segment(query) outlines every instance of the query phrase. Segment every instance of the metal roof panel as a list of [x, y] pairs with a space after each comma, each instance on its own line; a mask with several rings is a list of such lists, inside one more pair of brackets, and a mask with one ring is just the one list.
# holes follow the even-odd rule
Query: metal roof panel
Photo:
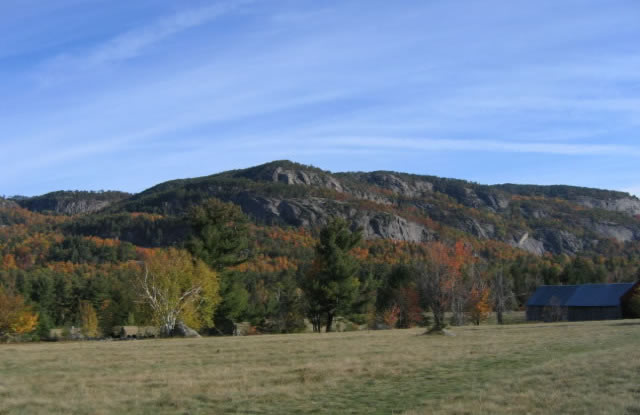
[[574, 293], [578, 286], [573, 285], [559, 286], [544, 285], [537, 288], [534, 294], [529, 299], [527, 303], [528, 306], [547, 306], [551, 305], [564, 306]]
[[611, 306], [616, 306], [620, 305], [620, 298], [633, 287], [636, 283], [616, 283], [612, 284], [592, 284], [576, 285], [554, 286], [540, 286], [528, 300], [527, 306], [548, 306], [552, 305], [563, 306], [590, 306], [594, 307]]
[[634, 286], [634, 283], [618, 283], [616, 284], [589, 284], [578, 286], [576, 290], [567, 303], [567, 306], [590, 306], [594, 307], [601, 306], [619, 306], [621, 297]]

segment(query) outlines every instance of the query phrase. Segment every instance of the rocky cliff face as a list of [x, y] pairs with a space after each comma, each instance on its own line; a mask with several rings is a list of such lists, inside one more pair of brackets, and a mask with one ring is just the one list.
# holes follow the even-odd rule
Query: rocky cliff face
[[[477, 185], [462, 181], [416, 176], [390, 172], [352, 173], [333, 174], [316, 170], [309, 171], [303, 166], [293, 164], [285, 167], [273, 166], [271, 170], [262, 171], [261, 175], [247, 176], [255, 180], [265, 180], [292, 185], [326, 188], [345, 195], [345, 201], [314, 197], [289, 199], [262, 198], [247, 194], [233, 200], [249, 214], [263, 220], [298, 226], [314, 227], [325, 223], [330, 216], [342, 216], [363, 227], [365, 237], [376, 237], [407, 241], [427, 241], [439, 238], [437, 231], [402, 215], [354, 207], [353, 200], [366, 200], [384, 206], [394, 206], [400, 203], [411, 203], [423, 216], [435, 218], [440, 222], [481, 239], [498, 239], [537, 255], [541, 255], [545, 252], [575, 254], [596, 245], [598, 238], [627, 242], [640, 239], [640, 229], [638, 224], [622, 224], [614, 221], [578, 220], [580, 237], [563, 227], [553, 204], [541, 203], [535, 205], [517, 204], [518, 215], [529, 224], [528, 230], [512, 230], [499, 234], [495, 222], [480, 219], [462, 208], [457, 208], [455, 213], [443, 211], [441, 207], [429, 202], [444, 196], [465, 207], [503, 216], [512, 216], [512, 195], [500, 188]], [[633, 215], [640, 211], [640, 200], [630, 197], [600, 199], [590, 196], [579, 196], [570, 202], [586, 208]]]
[[340, 192], [343, 192], [342, 184], [336, 179], [329, 175], [321, 174], [311, 171], [306, 171], [298, 169], [286, 169], [282, 167], [276, 167], [272, 174], [271, 178], [273, 182], [278, 182], [290, 185], [296, 185], [317, 186], [322, 187]]
[[32, 209], [42, 211], [52, 211], [56, 213], [71, 215], [78, 214], [95, 212], [107, 207], [112, 203], [108, 201], [93, 200], [89, 199], [90, 200], [62, 201], [54, 203], [35, 203]]
[[346, 173], [333, 173], [287, 161], [278, 161], [247, 169], [231, 171], [201, 178], [177, 180], [160, 184], [137, 195], [117, 201], [117, 197], [105, 199], [86, 197], [56, 197], [55, 204], [31, 205], [38, 209], [70, 214], [95, 211], [110, 205], [110, 211], [143, 211], [179, 216], [191, 205], [213, 196], [236, 204], [255, 220], [267, 224], [310, 227], [322, 226], [333, 216], [340, 216], [363, 228], [365, 237], [417, 242], [460, 237], [463, 233], [481, 240], [499, 240], [537, 255], [549, 252], [571, 254], [596, 249], [600, 241], [610, 239], [626, 244], [640, 239], [640, 200], [625, 193], [567, 186], [483, 185], [460, 180], [385, 171]]
[[14, 208], [19, 206], [18, 204], [13, 201], [2, 198], [0, 198], [0, 208]]
[[23, 207], [36, 212], [49, 212], [70, 215], [90, 213], [101, 210], [117, 202], [131, 196], [127, 193], [114, 191], [104, 192], [72, 191], [59, 191], [39, 196], [19, 199], [17, 202]]
[[614, 199], [604, 199], [604, 200], [586, 196], [581, 196], [576, 199], [576, 202], [585, 207], [603, 209], [609, 211], [625, 213], [632, 216], [636, 215], [640, 215], [640, 199], [629, 197], [625, 197]]
[[254, 196], [248, 193], [242, 193], [231, 201], [241, 206], [245, 213], [263, 222], [271, 224], [281, 224], [293, 226], [314, 227], [321, 226], [327, 223], [331, 217], [339, 216], [350, 220], [357, 227], [362, 227], [365, 238], [384, 238], [403, 241], [420, 242], [429, 241], [435, 239], [435, 233], [424, 226], [393, 214], [355, 209], [346, 202], [332, 200], [324, 198], [311, 197], [302, 199], [284, 199]]

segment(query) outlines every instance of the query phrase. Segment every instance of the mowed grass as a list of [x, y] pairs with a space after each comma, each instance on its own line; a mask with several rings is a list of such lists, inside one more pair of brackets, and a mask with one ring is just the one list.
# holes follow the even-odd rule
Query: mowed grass
[[279, 335], [250, 337], [0, 345], [0, 414], [52, 413], [63, 414], [213, 414], [220, 413], [277, 414], [296, 413], [379, 414], [483, 413], [487, 414], [538, 413], [559, 414], [640, 414], [640, 320], [582, 323], [528, 324], [454, 328], [455, 337], [421, 335], [421, 329], [319, 334]]

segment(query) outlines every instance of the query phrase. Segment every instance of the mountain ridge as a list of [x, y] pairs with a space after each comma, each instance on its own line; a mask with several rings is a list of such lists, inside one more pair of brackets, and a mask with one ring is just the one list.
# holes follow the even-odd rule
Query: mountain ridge
[[[86, 194], [93, 197], [95, 202], [83, 204], [81, 196], [71, 208], [53, 210], [59, 213], [96, 213], [112, 215], [122, 212], [141, 212], [179, 217], [191, 207], [212, 196], [236, 204], [255, 221], [262, 224], [314, 228], [325, 224], [330, 217], [342, 216], [363, 229], [365, 237], [414, 242], [424, 242], [466, 235], [482, 240], [497, 240], [538, 255], [563, 253], [572, 255], [586, 251], [597, 251], [601, 241], [610, 240], [626, 243], [640, 240], [640, 222], [635, 216], [640, 214], [640, 199], [624, 192], [564, 185], [529, 185], [513, 184], [485, 185], [463, 180], [388, 171], [356, 172], [332, 172], [286, 160], [279, 160], [244, 169], [230, 170], [206, 176], [162, 182], [134, 195], [111, 192], [109, 201], [95, 204], [96, 194]], [[32, 198], [15, 201], [24, 207], [38, 210]], [[57, 192], [61, 198], [65, 192]]]

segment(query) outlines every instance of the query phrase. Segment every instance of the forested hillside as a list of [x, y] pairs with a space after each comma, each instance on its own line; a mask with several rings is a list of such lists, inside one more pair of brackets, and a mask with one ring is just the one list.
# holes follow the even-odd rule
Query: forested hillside
[[[566, 186], [482, 185], [465, 181], [392, 172], [335, 173], [283, 160], [243, 170], [236, 170], [205, 177], [166, 182], [134, 195], [118, 192], [55, 192], [40, 197], [0, 199], [0, 290], [26, 315], [37, 315], [36, 334], [45, 338], [52, 327], [82, 326], [95, 319], [96, 330], [108, 335], [114, 326], [152, 324], [151, 308], [142, 305], [138, 283], [147, 263], [181, 257], [183, 250], [215, 272], [216, 284], [209, 295], [185, 308], [184, 318], [203, 333], [232, 333], [240, 322], [249, 322], [251, 332], [290, 332], [305, 329], [305, 318], [317, 325], [330, 327], [333, 317], [344, 317], [354, 325], [409, 327], [423, 322], [422, 310], [434, 308], [422, 270], [429, 269], [435, 259], [445, 263], [456, 288], [449, 291], [443, 305], [460, 320], [480, 318], [499, 303], [506, 309], [520, 308], [538, 284], [634, 281], [640, 264], [640, 200], [626, 193]], [[322, 244], [321, 230], [336, 225], [336, 218], [343, 219], [346, 228], [335, 228]], [[353, 244], [339, 245], [347, 233], [354, 234]], [[201, 316], [205, 299], [214, 316]], [[325, 269], [334, 261], [338, 264], [331, 275]]]

